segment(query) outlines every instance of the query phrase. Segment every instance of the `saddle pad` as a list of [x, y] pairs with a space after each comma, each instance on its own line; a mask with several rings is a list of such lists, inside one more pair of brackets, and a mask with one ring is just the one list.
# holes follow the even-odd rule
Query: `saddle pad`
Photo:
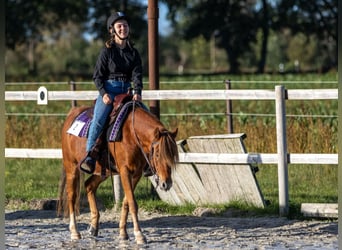
[[[121, 132], [121, 128], [126, 118], [128, 113], [130, 112], [130, 108], [134, 105], [134, 101], [129, 101], [121, 107], [119, 112], [114, 121], [109, 126], [107, 130], [107, 141], [120, 141], [122, 136]], [[92, 121], [92, 116], [93, 110], [87, 109], [77, 116], [67, 131], [67, 133], [80, 137], [87, 137], [91, 121]], [[135, 102], [135, 106], [143, 108], [148, 111], [148, 109], [143, 103], [139, 102]]]
[[90, 124], [92, 119], [89, 115], [89, 110], [85, 110], [79, 115], [78, 115], [70, 127], [67, 131], [67, 133], [77, 136], [82, 137], [87, 137]]
[[126, 119], [131, 107], [135, 104], [137, 107], [141, 107], [145, 109], [147, 109], [142, 102], [136, 102], [130, 101], [126, 103], [125, 103], [120, 110], [120, 111], [115, 120], [110, 126], [108, 130], [107, 136], [107, 140], [110, 141], [120, 141], [121, 139], [122, 133], [121, 129], [123, 124]]

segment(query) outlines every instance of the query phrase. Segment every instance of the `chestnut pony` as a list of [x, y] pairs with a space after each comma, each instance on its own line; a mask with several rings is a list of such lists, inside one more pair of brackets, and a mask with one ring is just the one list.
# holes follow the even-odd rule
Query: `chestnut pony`
[[[152, 114], [141, 107], [133, 106], [133, 107], [122, 126], [122, 140], [115, 142], [106, 142], [109, 154], [114, 158], [117, 171], [120, 177], [124, 193], [121, 211], [121, 216], [119, 224], [120, 239], [128, 240], [128, 236], [126, 227], [127, 223], [128, 211], [131, 214], [134, 230], [135, 239], [138, 244], [145, 244], [146, 240], [139, 225], [138, 214], [138, 208], [136, 200], [134, 196], [134, 190], [142, 175], [144, 167], [149, 164], [157, 179], [158, 187], [165, 191], [169, 190], [172, 185], [171, 174], [171, 169], [176, 166], [178, 159], [178, 151], [175, 139], [177, 132], [177, 128], [172, 132], [168, 131], [158, 119]], [[80, 175], [81, 173], [78, 164], [86, 154], [86, 138], [84, 138], [66, 133], [76, 117], [88, 107], [77, 107], [71, 109], [67, 117], [62, 130], [62, 136], [63, 172], [60, 182], [58, 210], [59, 214], [63, 209], [65, 215], [69, 215], [70, 222], [69, 227], [71, 235], [71, 239], [80, 239], [81, 236], [77, 228], [76, 216], [79, 212]], [[97, 237], [99, 225], [99, 212], [97, 207], [95, 194], [98, 187], [112, 172], [107, 169], [104, 177], [101, 162], [97, 161], [95, 172], [84, 182], [91, 215], [89, 229], [89, 233]]]

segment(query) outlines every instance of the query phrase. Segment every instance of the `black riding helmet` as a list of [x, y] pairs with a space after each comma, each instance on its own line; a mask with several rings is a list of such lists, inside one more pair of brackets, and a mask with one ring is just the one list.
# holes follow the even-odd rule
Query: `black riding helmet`
[[121, 20], [123, 19], [127, 21], [128, 25], [129, 23], [129, 21], [127, 16], [122, 12], [118, 12], [111, 14], [111, 15], [107, 20], [107, 28], [108, 32], [109, 30], [113, 25], [116, 21]]

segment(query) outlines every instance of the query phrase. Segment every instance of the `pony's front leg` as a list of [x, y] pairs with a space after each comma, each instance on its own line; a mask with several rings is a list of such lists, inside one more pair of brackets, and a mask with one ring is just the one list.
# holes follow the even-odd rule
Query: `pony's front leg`
[[103, 180], [100, 176], [96, 175], [92, 175], [86, 180], [85, 185], [86, 192], [90, 210], [91, 218], [88, 230], [89, 234], [93, 236], [98, 236], [99, 224], [100, 213], [99, 213], [97, 205], [96, 200], [95, 194], [98, 187]]
[[120, 238], [124, 239], [128, 239], [127, 230], [126, 231], [128, 212], [129, 211], [131, 215], [134, 228], [134, 233], [137, 244], [145, 244], [146, 240], [142, 232], [139, 224], [138, 215], [138, 206], [135, 199], [134, 194], [134, 190], [137, 184], [140, 179], [141, 175], [138, 175], [133, 177], [128, 173], [125, 174], [121, 173], [121, 178], [122, 184], [125, 194], [123, 201], [121, 214], [120, 225], [119, 223], [120, 231]]
[[127, 221], [129, 208], [126, 196], [124, 196], [122, 204], [121, 212], [120, 223], [119, 221], [120, 239], [123, 240], [128, 240], [129, 238], [127, 232]]
[[138, 211], [136, 202], [134, 200], [133, 204], [128, 202], [128, 201], [125, 195], [123, 202], [119, 227], [120, 229], [120, 239], [124, 240], [128, 240], [127, 227], [128, 210], [129, 211], [130, 211], [134, 228], [134, 234], [137, 244], [144, 244], [146, 243], [146, 239], [143, 234], [139, 225], [138, 216]]
[[134, 227], [134, 234], [136, 242], [138, 245], [142, 244], [146, 244], [146, 239], [141, 230], [138, 222], [138, 217], [136, 216], [132, 216], [133, 223]]

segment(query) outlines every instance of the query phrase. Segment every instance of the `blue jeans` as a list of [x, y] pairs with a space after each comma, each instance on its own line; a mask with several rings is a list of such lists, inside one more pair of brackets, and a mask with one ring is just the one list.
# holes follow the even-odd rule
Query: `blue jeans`
[[[107, 105], [103, 102], [101, 94], [99, 95], [96, 100], [94, 111], [93, 119], [90, 126], [88, 136], [86, 148], [87, 152], [91, 151], [97, 139], [101, 133], [106, 123], [108, 117], [113, 107], [112, 103]], [[112, 101], [119, 94], [126, 93], [131, 86], [130, 82], [122, 82], [111, 80], [107, 80], [104, 87], [106, 91], [111, 97]]]

